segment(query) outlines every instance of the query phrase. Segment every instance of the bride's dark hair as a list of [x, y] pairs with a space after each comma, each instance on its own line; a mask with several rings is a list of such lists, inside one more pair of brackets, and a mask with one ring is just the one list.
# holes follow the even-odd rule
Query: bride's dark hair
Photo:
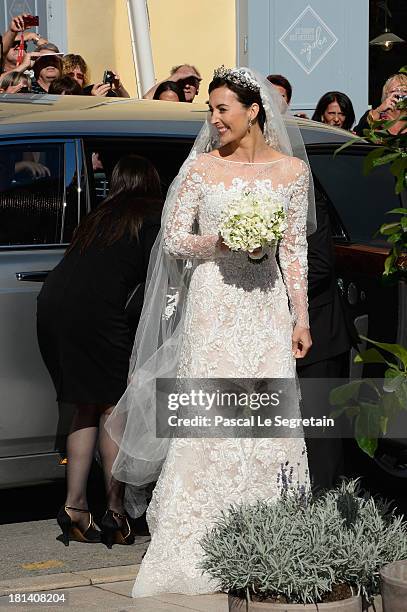
[[264, 130], [264, 126], [266, 119], [266, 113], [261, 99], [260, 92], [256, 92], [249, 88], [230, 81], [222, 77], [215, 77], [210, 84], [208, 90], [209, 95], [215, 89], [225, 86], [236, 94], [238, 101], [248, 109], [253, 103], [259, 104], [259, 111], [257, 116], [257, 120], [262, 133]]

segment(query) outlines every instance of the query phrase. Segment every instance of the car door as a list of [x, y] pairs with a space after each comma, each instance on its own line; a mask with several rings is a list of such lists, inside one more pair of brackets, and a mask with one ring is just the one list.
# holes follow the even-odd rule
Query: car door
[[[317, 197], [323, 197], [328, 201], [334, 234], [338, 278], [346, 301], [359, 333], [375, 340], [390, 342], [400, 341], [406, 333], [405, 318], [402, 314], [401, 304], [405, 302], [403, 285], [388, 285], [383, 280], [384, 263], [390, 247], [376, 231], [388, 217], [385, 213], [390, 209], [402, 206], [402, 198], [394, 193], [394, 180], [387, 167], [379, 167], [366, 177], [363, 171], [363, 164], [365, 156], [370, 149], [367, 145], [356, 146], [334, 157], [334, 145], [328, 146], [310, 146], [308, 152], [314, 178]], [[383, 370], [370, 366], [363, 373], [380, 377]], [[363, 375], [361, 367], [352, 364], [352, 375], [357, 376]]]
[[74, 141], [28, 139], [0, 141], [0, 393], [0, 459], [48, 453], [54, 450], [58, 413], [53, 386], [40, 356], [36, 334], [36, 298], [46, 274], [58, 263], [78, 221], [80, 210], [80, 190], [77, 158], [78, 146]]

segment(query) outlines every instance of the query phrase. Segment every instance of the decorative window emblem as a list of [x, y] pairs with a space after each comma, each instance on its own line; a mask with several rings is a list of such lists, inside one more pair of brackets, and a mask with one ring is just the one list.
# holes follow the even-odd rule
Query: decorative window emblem
[[308, 74], [310, 74], [335, 45], [338, 39], [328, 26], [309, 4], [284, 34], [280, 37], [279, 41], [302, 69]]

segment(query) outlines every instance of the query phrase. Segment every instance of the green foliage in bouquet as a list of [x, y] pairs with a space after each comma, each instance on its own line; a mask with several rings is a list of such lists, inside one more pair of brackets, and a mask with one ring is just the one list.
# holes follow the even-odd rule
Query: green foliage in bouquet
[[374, 379], [364, 379], [354, 380], [331, 391], [330, 396], [330, 403], [337, 407], [330, 416], [335, 418], [344, 413], [354, 421], [355, 438], [360, 448], [373, 458], [378, 445], [378, 438], [387, 433], [389, 421], [395, 418], [401, 412], [407, 410], [407, 349], [398, 344], [393, 344], [377, 342], [361, 336], [361, 338], [381, 349], [371, 348], [358, 354], [355, 359], [355, 363], [374, 364], [387, 364], [383, 386], [379, 387]]
[[370, 497], [361, 497], [357, 481], [350, 481], [315, 498], [299, 490], [287, 490], [276, 501], [237, 505], [222, 513], [211, 530], [200, 540], [205, 554], [200, 567], [214, 578], [222, 591], [250, 599], [257, 598], [290, 603], [318, 603], [338, 585], [348, 584], [355, 594], [360, 593], [369, 599], [379, 592], [379, 571], [382, 566], [393, 561], [407, 558], [407, 526], [383, 504]]

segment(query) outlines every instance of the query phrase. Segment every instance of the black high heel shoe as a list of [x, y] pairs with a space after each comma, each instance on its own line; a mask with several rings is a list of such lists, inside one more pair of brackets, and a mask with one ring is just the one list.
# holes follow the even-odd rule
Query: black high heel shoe
[[[107, 509], [105, 514], [102, 519], [100, 524], [102, 531], [102, 540], [107, 547], [107, 548], [111, 549], [113, 544], [130, 545], [134, 543], [135, 537], [132, 531], [126, 514], [122, 514], [115, 512], [110, 509]], [[124, 521], [121, 527], [116, 520], [117, 519]]]
[[[62, 532], [62, 539], [65, 546], [69, 546], [69, 540], [90, 543], [100, 543], [102, 540], [100, 531], [96, 529], [93, 521], [92, 514], [87, 510], [75, 508], [67, 506], [62, 506], [59, 511], [57, 516], [57, 520]], [[67, 510], [89, 514], [89, 523], [87, 528], [83, 531], [76, 522], [72, 520]]]

